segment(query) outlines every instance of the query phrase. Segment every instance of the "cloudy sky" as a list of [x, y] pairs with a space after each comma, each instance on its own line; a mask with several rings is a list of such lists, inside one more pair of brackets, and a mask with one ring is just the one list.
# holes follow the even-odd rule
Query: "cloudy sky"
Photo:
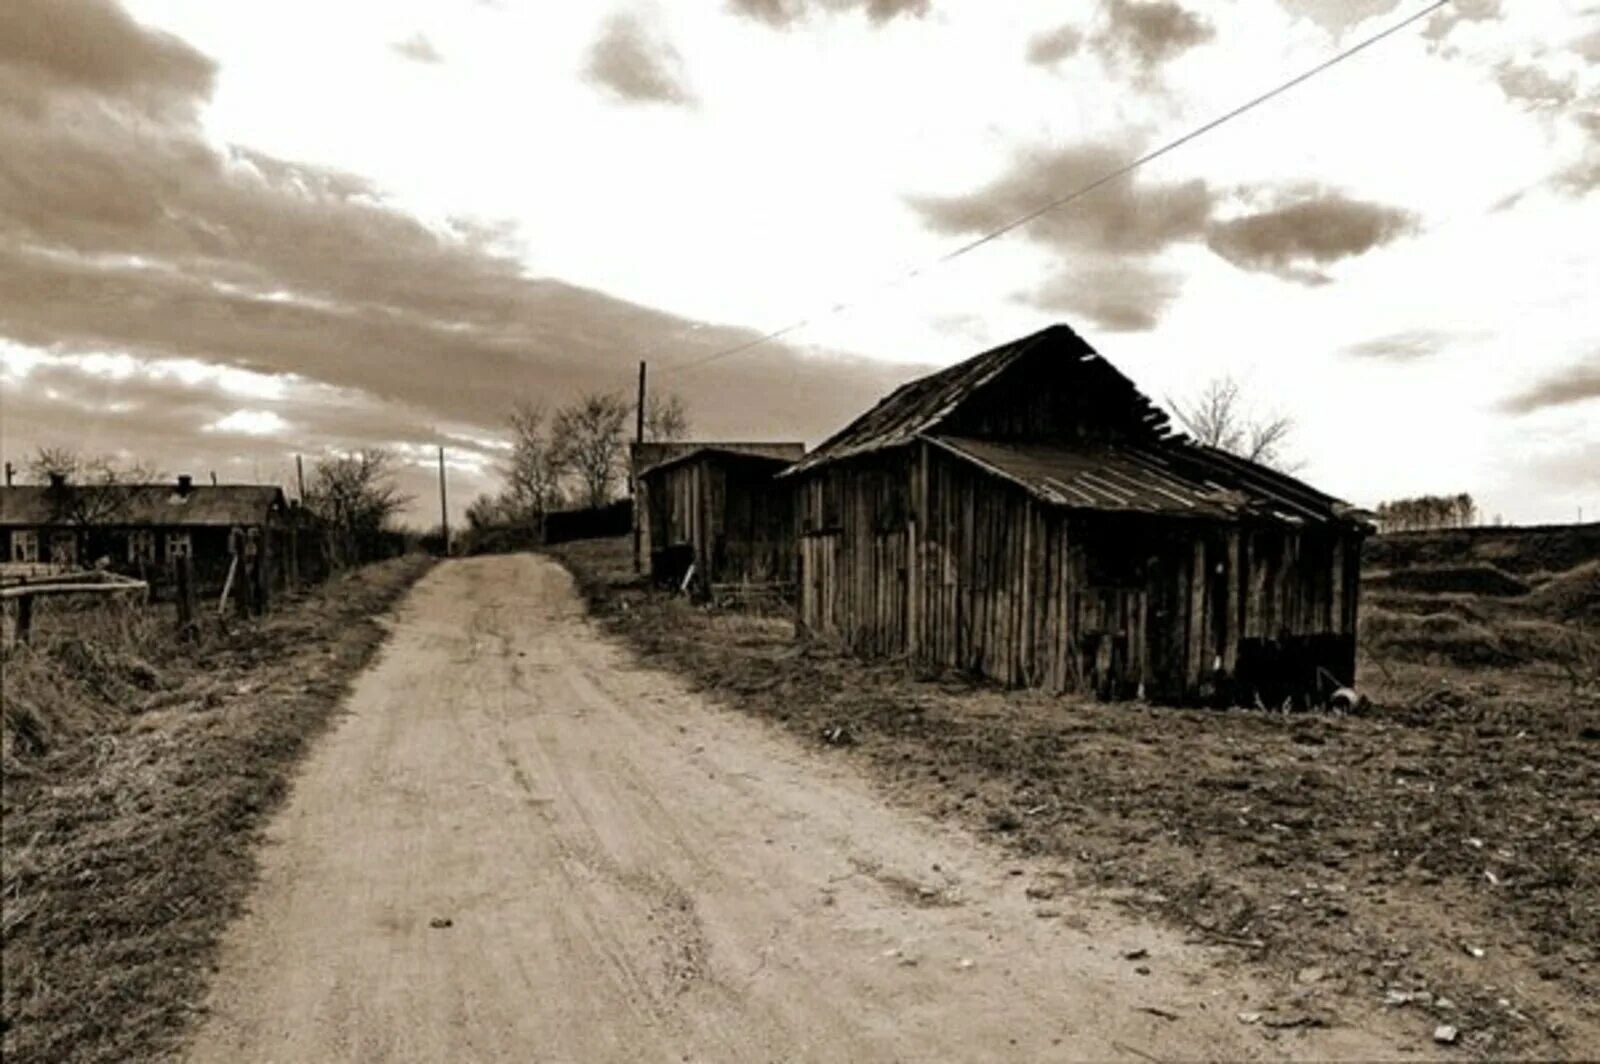
[[[1600, 0], [1457, 0], [1347, 62], [1123, 178], [945, 265], [907, 272], [1106, 173], [1425, 6], [1429, 0], [670, 0], [575, 4], [512, 0], [236, 0], [4, 0], [0, 13], [0, 441], [13, 462], [45, 443], [121, 452], [223, 480], [290, 479], [293, 455], [382, 443], [412, 461], [407, 484], [426, 501], [433, 446], [449, 447], [457, 504], [491, 484], [504, 413], [519, 395], [555, 404], [587, 388], [631, 389], [638, 359], [690, 404], [697, 436], [818, 440], [901, 380], [1056, 321], [1067, 321], [1156, 398], [1184, 397], [1224, 373], [1298, 425], [1292, 449], [1305, 479], [1362, 505], [1408, 493], [1472, 491], [1488, 514], [1525, 522], [1600, 516]], [[777, 342], [694, 367], [709, 355], [800, 319], [810, 322]]]

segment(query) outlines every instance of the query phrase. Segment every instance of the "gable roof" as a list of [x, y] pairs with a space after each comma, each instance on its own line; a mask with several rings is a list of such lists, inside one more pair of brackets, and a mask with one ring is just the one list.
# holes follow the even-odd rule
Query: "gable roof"
[[775, 470], [785, 468], [804, 455], [804, 444], [798, 442], [761, 444], [757, 450], [755, 445], [704, 444], [655, 463], [641, 470], [638, 476], [647, 477], [690, 461], [708, 457], [720, 458], [727, 461], [774, 465]]
[[[1076, 509], [1224, 519], [1250, 517], [1294, 524], [1366, 524], [1361, 511], [1288, 475], [1189, 439], [1173, 430], [1167, 415], [1068, 326], [1058, 324], [902, 386], [781, 474], [785, 477], [855, 456], [922, 440], [1016, 485], [1047, 504]], [[1095, 396], [1095, 407], [1116, 413], [1128, 430], [1115, 440], [1097, 442], [1059, 438], [984, 440], [961, 433], [959, 411], [1004, 373], [1028, 359], [1037, 359], [1041, 372], [1064, 373]]]
[[[182, 494], [173, 484], [140, 484], [93, 488], [97, 492], [106, 492], [121, 498], [107, 505], [114, 515], [99, 523], [111, 526], [240, 526], [261, 524], [274, 508], [283, 509], [287, 504], [283, 491], [274, 485], [194, 485]], [[87, 490], [69, 483], [60, 489], [42, 485], [0, 486], [0, 526], [15, 527], [67, 525], [71, 522], [64, 518], [63, 493]]]
[[1127, 402], [1135, 424], [1141, 424], [1153, 439], [1169, 432], [1167, 415], [1067, 325], [1057, 324], [1023, 338], [999, 346], [936, 373], [904, 384], [792, 466], [784, 475], [798, 473], [832, 461], [909, 443], [918, 437], [933, 432], [991, 382], [1026, 358], [1050, 359], [1085, 381]]
[[786, 464], [794, 461], [804, 454], [804, 443], [759, 441], [647, 441], [630, 443], [630, 457], [633, 474], [637, 478], [654, 467], [670, 462], [675, 462], [693, 453], [710, 450], [726, 453], [768, 457], [780, 459]]

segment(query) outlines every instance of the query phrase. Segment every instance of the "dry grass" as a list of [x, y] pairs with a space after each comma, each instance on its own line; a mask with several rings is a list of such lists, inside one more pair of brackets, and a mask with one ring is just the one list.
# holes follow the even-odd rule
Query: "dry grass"
[[[1600, 722], [1600, 691], [1584, 691], [1526, 669], [1473, 669], [1400, 661], [1364, 663], [1364, 682], [1378, 706], [1364, 717], [1108, 705], [911, 675], [903, 664], [861, 662], [794, 641], [791, 627], [780, 620], [725, 615], [645, 590], [634, 581], [623, 543], [591, 541], [558, 549], [604, 622], [649, 661], [680, 672], [731, 707], [773, 720], [821, 748], [856, 759], [895, 797], [921, 811], [956, 820], [1020, 850], [1066, 859], [1083, 887], [1112, 890], [1123, 903], [1178, 923], [1205, 940], [1239, 945], [1242, 960], [1282, 977], [1280, 1006], [1323, 1016], [1380, 1009], [1387, 990], [1429, 990], [1451, 1004], [1410, 1005], [1423, 1044], [1435, 1023], [1456, 1023], [1479, 1052], [1584, 1056], [1600, 1036]], [[1332, 975], [1309, 984], [1296, 981], [1296, 971], [1314, 964]]]
[[199, 1004], [218, 935], [239, 909], [254, 875], [253, 849], [264, 818], [285, 796], [297, 760], [331, 717], [350, 679], [365, 665], [384, 638], [377, 619], [431, 563], [410, 556], [355, 571], [255, 624], [209, 630], [198, 643], [177, 643], [166, 615], [41, 616], [35, 645], [5, 658], [4, 870], [0, 875], [0, 928], [4, 979], [0, 1042], [8, 1061], [121, 1061], [161, 1056], [172, 1048]]

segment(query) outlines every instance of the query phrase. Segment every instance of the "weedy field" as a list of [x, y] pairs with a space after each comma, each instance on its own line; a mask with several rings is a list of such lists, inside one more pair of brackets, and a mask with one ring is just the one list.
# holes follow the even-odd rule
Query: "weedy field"
[[1360, 686], [1374, 704], [1360, 715], [1179, 709], [1065, 699], [910, 673], [903, 664], [859, 662], [818, 644], [797, 645], [787, 616], [718, 612], [642, 586], [623, 541], [587, 541], [553, 549], [572, 569], [602, 621], [652, 663], [679, 670], [732, 707], [779, 722], [817, 745], [860, 760], [896, 800], [1000, 838], [1020, 851], [1064, 857], [1075, 877], [1062, 889], [1088, 889], [1187, 929], [1278, 980], [1281, 994], [1263, 1009], [1263, 1038], [1286, 1026], [1358, 1021], [1362, 1013], [1396, 1008], [1413, 1017], [1420, 1047], [1441, 1024], [1459, 1031], [1458, 1052], [1590, 1059], [1600, 1041], [1600, 675], [1596, 525], [1529, 538], [1481, 535], [1465, 547], [1419, 533], [1373, 541], [1364, 606]]
[[0, 1048], [9, 1061], [121, 1061], [161, 1057], [174, 1044], [197, 1004], [220, 931], [236, 915], [253, 878], [256, 833], [285, 793], [298, 758], [333, 715], [349, 680], [369, 661], [385, 634], [377, 618], [431, 565], [429, 558], [410, 556], [358, 569], [300, 597], [259, 622], [220, 627], [213, 618], [196, 640], [176, 640], [170, 609], [77, 607], [59, 600], [40, 605], [32, 645], [10, 647], [3, 656], [3, 786], [0, 801], [5, 860], [0, 876], [0, 943], [3, 947], [3, 1011], [0, 1015]]

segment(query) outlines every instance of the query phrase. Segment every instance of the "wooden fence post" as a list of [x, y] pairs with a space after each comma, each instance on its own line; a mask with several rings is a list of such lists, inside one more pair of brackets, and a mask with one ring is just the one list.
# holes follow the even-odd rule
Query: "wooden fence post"
[[25, 645], [30, 644], [33, 614], [34, 597], [30, 595], [22, 595], [18, 600], [15, 634], [16, 641]]
[[179, 633], [186, 637], [194, 633], [195, 627], [196, 609], [191, 558], [186, 554], [181, 554], [173, 559], [173, 574]]

